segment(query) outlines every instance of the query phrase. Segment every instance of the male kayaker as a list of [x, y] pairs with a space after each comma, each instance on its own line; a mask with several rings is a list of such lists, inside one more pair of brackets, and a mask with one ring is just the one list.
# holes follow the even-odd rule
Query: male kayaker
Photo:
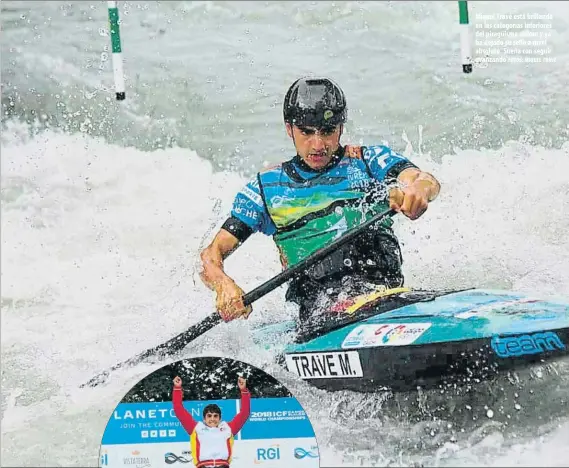
[[[261, 171], [236, 195], [231, 213], [209, 246], [201, 252], [203, 268], [200, 274], [203, 282], [216, 293], [216, 307], [225, 322], [242, 316], [248, 317], [253, 308], [244, 306], [242, 298], [244, 292], [223, 270], [224, 259], [256, 232], [272, 236], [279, 251], [283, 267], [290, 267], [379, 212], [389, 207], [413, 220], [421, 216], [440, 191], [440, 183], [431, 175], [422, 171], [408, 159], [385, 146], [341, 146], [340, 140], [347, 117], [347, 106], [344, 93], [332, 80], [325, 78], [301, 78], [294, 82], [286, 94], [283, 109], [286, 132], [293, 142], [297, 153], [292, 159]], [[377, 229], [363, 234], [290, 282], [285, 299], [299, 304], [301, 321], [345, 294], [356, 295], [371, 291], [376, 285], [391, 288], [403, 285], [402, 258], [398, 241], [392, 230], [392, 219], [386, 218]]]
[[194, 463], [197, 468], [230, 468], [234, 436], [242, 429], [250, 414], [250, 394], [246, 386], [246, 380], [241, 377], [238, 378], [238, 384], [241, 394], [241, 410], [229, 423], [221, 420], [221, 410], [218, 405], [212, 404], [206, 406], [203, 411], [203, 422], [196, 422], [183, 405], [182, 379], [178, 376], [174, 380], [174, 385], [172, 397], [175, 415], [190, 436], [191, 450]]

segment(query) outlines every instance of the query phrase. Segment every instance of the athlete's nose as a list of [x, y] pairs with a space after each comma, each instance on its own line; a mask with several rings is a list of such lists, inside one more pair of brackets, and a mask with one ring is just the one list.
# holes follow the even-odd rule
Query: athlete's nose
[[315, 133], [312, 137], [312, 142], [311, 140], [312, 148], [314, 153], [320, 153], [325, 151], [326, 147], [323, 139], [322, 136], [317, 133]]

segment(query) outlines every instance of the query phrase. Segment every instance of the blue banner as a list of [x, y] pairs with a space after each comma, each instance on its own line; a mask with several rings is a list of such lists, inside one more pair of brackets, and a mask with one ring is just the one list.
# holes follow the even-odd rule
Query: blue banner
[[[189, 436], [175, 415], [172, 402], [158, 402], [156, 403], [121, 403], [115, 409], [107, 425], [102, 441], [102, 445], [121, 444], [135, 444], [173, 442], [189, 442]], [[251, 413], [240, 433], [235, 437], [239, 440], [314, 437], [314, 431], [302, 407], [295, 398], [263, 398], [259, 399], [251, 399]], [[184, 406], [196, 421], [201, 421], [203, 408], [209, 404], [215, 403], [221, 408], [223, 419], [228, 422], [236, 415], [239, 409], [240, 400], [209, 400], [205, 401], [184, 401]]]

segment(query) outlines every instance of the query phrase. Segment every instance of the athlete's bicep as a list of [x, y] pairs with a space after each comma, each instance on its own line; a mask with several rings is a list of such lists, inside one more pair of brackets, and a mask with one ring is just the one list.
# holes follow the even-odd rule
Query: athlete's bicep
[[363, 157], [372, 174], [377, 180], [389, 182], [396, 180], [399, 175], [405, 170], [411, 168], [418, 169], [416, 165], [409, 160], [404, 156], [394, 151], [390, 147], [379, 145], [375, 146], [366, 147], [363, 153]]

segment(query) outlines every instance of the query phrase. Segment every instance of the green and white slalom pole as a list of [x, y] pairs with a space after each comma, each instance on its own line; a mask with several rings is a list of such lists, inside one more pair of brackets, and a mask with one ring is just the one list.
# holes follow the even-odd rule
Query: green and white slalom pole
[[472, 73], [472, 46], [469, 31], [469, 22], [467, 1], [458, 1], [459, 7], [460, 34], [461, 46], [462, 69], [464, 73]]
[[108, 1], [108, 10], [110, 26], [110, 31], [112, 50], [112, 56], [114, 80], [115, 86], [116, 100], [125, 100], [125, 88], [122, 53], [119, 26], [119, 15], [116, 1]]

